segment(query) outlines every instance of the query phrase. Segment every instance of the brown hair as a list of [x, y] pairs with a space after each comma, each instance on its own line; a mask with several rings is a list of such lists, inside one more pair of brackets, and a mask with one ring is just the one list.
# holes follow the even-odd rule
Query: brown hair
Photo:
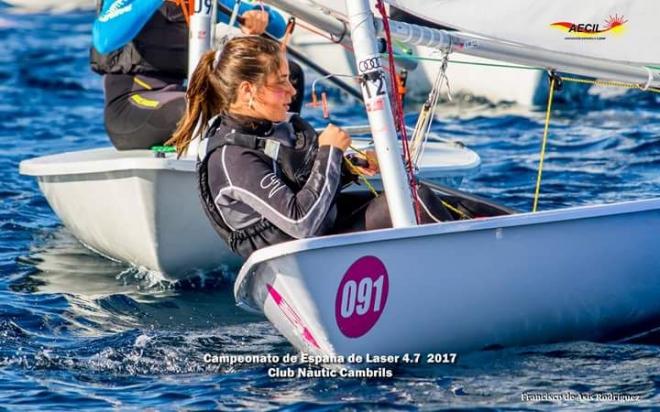
[[263, 85], [268, 74], [277, 72], [282, 62], [282, 52], [279, 44], [274, 41], [258, 36], [244, 36], [231, 39], [223, 47], [217, 67], [214, 67], [216, 51], [209, 51], [202, 56], [192, 76], [186, 92], [187, 102], [187, 107], [185, 115], [179, 123], [176, 131], [166, 144], [175, 146], [179, 155], [185, 152], [192, 138], [198, 123], [201, 122], [199, 133], [203, 134], [210, 119], [217, 114], [226, 114], [231, 104], [237, 101], [238, 88], [242, 81], [246, 81], [257, 86]]

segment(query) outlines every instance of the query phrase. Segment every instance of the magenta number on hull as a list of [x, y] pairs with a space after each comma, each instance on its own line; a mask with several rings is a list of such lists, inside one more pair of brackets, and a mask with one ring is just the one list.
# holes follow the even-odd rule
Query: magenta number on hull
[[384, 309], [387, 301], [389, 286], [388, 274], [384, 265], [376, 256], [364, 256], [353, 263], [342, 278], [337, 291], [335, 307], [335, 314], [337, 325], [344, 336], [351, 338], [358, 338], [366, 334], [376, 324]]

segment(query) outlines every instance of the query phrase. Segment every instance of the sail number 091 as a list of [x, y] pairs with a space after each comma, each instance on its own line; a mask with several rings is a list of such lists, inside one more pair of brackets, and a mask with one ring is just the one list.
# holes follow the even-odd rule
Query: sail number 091
[[345, 283], [342, 292], [340, 311], [342, 318], [350, 318], [354, 313], [360, 316], [367, 314], [371, 310], [374, 312], [380, 312], [382, 303], [384, 275], [381, 275], [374, 281], [368, 276], [361, 279], [359, 284], [354, 280], [350, 280]]

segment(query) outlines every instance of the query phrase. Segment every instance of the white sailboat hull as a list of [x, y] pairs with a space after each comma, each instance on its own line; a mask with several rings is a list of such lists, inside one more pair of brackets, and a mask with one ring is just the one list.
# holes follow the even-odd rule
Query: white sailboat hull
[[[54, 211], [74, 236], [91, 249], [107, 257], [163, 273], [166, 277], [179, 278], [222, 266], [237, 267], [243, 260], [231, 252], [212, 228], [202, 208], [197, 191], [195, 159], [177, 159], [171, 155], [166, 158], [156, 158], [149, 150], [117, 151], [111, 147], [46, 156], [23, 161], [20, 166], [20, 173], [37, 177], [40, 188]], [[452, 143], [429, 143], [422, 166], [422, 175], [435, 181], [458, 185], [463, 177], [476, 171], [481, 163], [477, 154]], [[375, 187], [381, 187], [379, 181], [374, 181]]]
[[34, 159], [21, 164], [21, 173], [36, 176], [41, 190], [52, 208], [68, 229], [87, 247], [107, 257], [171, 275], [191, 274], [198, 270], [208, 270], [224, 264], [237, 266], [242, 260], [230, 252], [206, 219], [196, 192], [194, 161], [155, 158], [150, 151], [119, 152], [109, 148], [67, 153]]
[[[254, 253], [241, 270], [235, 286], [235, 296], [240, 305], [250, 310], [263, 311], [280, 332], [299, 350], [324, 355], [425, 353], [444, 352], [463, 353], [482, 349], [575, 340], [598, 340], [624, 336], [660, 325], [660, 256], [657, 245], [660, 235], [660, 199], [497, 217], [297, 241], [271, 247]], [[366, 288], [360, 288], [367, 277]]]

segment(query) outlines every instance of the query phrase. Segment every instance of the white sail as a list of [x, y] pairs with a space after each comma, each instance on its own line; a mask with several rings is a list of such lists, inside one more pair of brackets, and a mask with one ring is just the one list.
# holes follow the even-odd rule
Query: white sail
[[429, 21], [463, 31], [501, 40], [514, 42], [572, 54], [618, 61], [654, 65], [660, 64], [660, 32], [657, 28], [657, 20], [660, 15], [660, 2], [639, 0], [555, 0], [551, 2], [522, 0], [420, 0], [385, 0], [391, 5]]
[[[555, 51], [611, 60], [649, 65], [660, 65], [660, 32], [657, 28], [657, 19], [660, 15], [660, 1], [622, 0], [558, 0], [551, 2], [520, 0], [498, 0], [496, 4], [489, 0], [383, 0], [391, 5], [423, 19], [443, 26], [500, 40], [540, 47]], [[343, 1], [335, 0], [320, 1], [306, 0], [307, 5], [313, 5], [340, 20], [346, 13]]]
[[[391, 5], [423, 19], [460, 30], [456, 32], [434, 30], [427, 27], [393, 22], [393, 36], [404, 43], [441, 49], [473, 56], [538, 67], [596, 78], [637, 84], [640, 88], [660, 87], [660, 49], [656, 46], [660, 40], [660, 34], [654, 28], [653, 18], [660, 14], [660, 2], [609, 0], [598, 2], [587, 0], [579, 3], [581, 8], [591, 8], [591, 14], [573, 11], [566, 0], [559, 0], [550, 6], [518, 0], [499, 0], [496, 7], [481, 0], [383, 0]], [[303, 14], [318, 12], [339, 20], [344, 18], [345, 8], [336, 0], [321, 2], [317, 0], [302, 0], [307, 7]], [[594, 20], [596, 13], [609, 13], [602, 24]], [[290, 0], [269, 0], [274, 3], [290, 3]], [[543, 23], [543, 12], [548, 15], [547, 24]], [[573, 13], [564, 18], [562, 13]]]

